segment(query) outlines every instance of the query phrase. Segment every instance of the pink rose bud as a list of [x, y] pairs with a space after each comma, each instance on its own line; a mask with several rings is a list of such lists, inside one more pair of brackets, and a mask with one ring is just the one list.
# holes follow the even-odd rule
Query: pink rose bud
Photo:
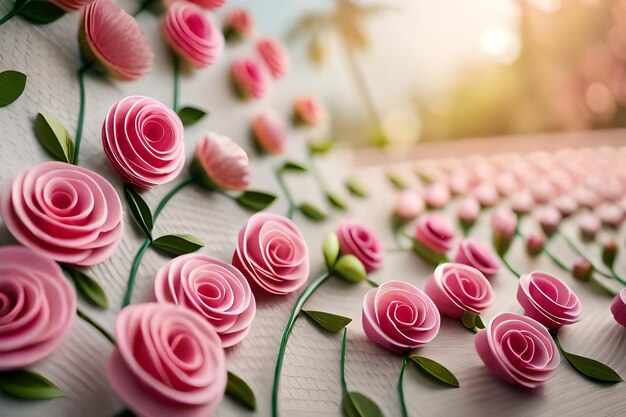
[[214, 189], [219, 188], [228, 190], [239, 191], [247, 189], [250, 183], [249, 159], [247, 153], [236, 143], [228, 137], [219, 135], [214, 133], [209, 133], [197, 142], [195, 157], [190, 167], [191, 176], [200, 184], [209, 189]]
[[233, 346], [243, 340], [248, 333], [256, 312], [256, 301], [249, 284], [240, 271], [233, 266], [207, 256], [196, 254], [187, 254], [173, 259], [167, 263], [158, 271], [154, 284], [155, 297], [158, 302], [175, 304], [189, 309], [197, 313], [205, 320], [214, 327], [220, 338], [224, 348]]
[[267, 88], [268, 80], [265, 73], [257, 61], [250, 59], [241, 59], [233, 62], [231, 66], [231, 80], [235, 91], [238, 97], [245, 100], [250, 99], [260, 99], [265, 95]]
[[580, 187], [575, 190], [572, 196], [577, 202], [581, 207], [586, 208], [592, 209], [600, 204], [600, 199], [598, 195], [593, 191], [585, 187]]
[[244, 39], [250, 36], [254, 29], [254, 19], [251, 13], [246, 9], [242, 8], [238, 8], [232, 10], [227, 16], [224, 24], [223, 31], [224, 37], [227, 41]]
[[0, 209], [5, 226], [18, 242], [58, 262], [75, 265], [90, 266], [107, 260], [113, 253], [122, 237], [122, 208], [120, 200], [115, 190], [109, 182], [98, 174], [81, 167], [51, 160], [32, 167], [17, 175], [6, 192], [2, 196]]
[[480, 213], [481, 208], [479, 202], [475, 198], [471, 197], [466, 197], [459, 205], [457, 211], [457, 215], [461, 223], [461, 226], [465, 229], [469, 229], [476, 221]]
[[376, 235], [368, 229], [360, 225], [345, 221], [339, 225], [335, 232], [339, 240], [340, 246], [340, 252], [342, 255], [349, 254], [354, 255], [363, 265], [368, 273], [373, 271], [382, 267], [384, 256], [382, 245]]
[[553, 187], [549, 182], [545, 181], [537, 181], [532, 183], [529, 188], [534, 200], [539, 204], [544, 204], [551, 200], [555, 195], [555, 191]]
[[611, 308], [611, 312], [616, 322], [622, 326], [626, 327], [626, 288], [622, 288], [619, 293], [614, 299]]
[[429, 207], [439, 209], [444, 208], [449, 201], [451, 197], [450, 192], [447, 186], [442, 183], [437, 182], [429, 185], [425, 190], [424, 196], [424, 200]]
[[309, 275], [309, 257], [308, 250], [305, 240], [293, 221], [285, 217], [270, 213], [255, 213], [239, 233], [237, 247], [233, 255], [232, 264], [241, 271], [251, 285], [253, 290], [261, 290], [267, 293], [278, 295], [284, 295], [295, 291], [305, 284]]
[[289, 56], [281, 43], [275, 39], [270, 37], [266, 37], [259, 40], [256, 45], [257, 50], [272, 76], [275, 78], [281, 78], [288, 72], [289, 66]]
[[454, 262], [470, 266], [478, 270], [487, 278], [491, 278], [497, 274], [499, 267], [499, 263], [493, 254], [478, 242], [465, 240], [460, 242]]
[[409, 189], [405, 189], [399, 193], [397, 200], [396, 199], [395, 213], [399, 218], [406, 221], [414, 219], [423, 213], [425, 209], [425, 204], [423, 199], [413, 190]]
[[473, 192], [473, 195], [483, 207], [492, 207], [497, 204], [499, 195], [494, 185], [486, 182], [475, 188]]
[[459, 172], [452, 174], [449, 178], [448, 182], [448, 186], [453, 195], [466, 195], [468, 192], [470, 187], [469, 182], [469, 176], [464, 172]]
[[547, 236], [553, 235], [556, 231], [562, 219], [560, 212], [553, 206], [546, 206], [541, 208], [538, 214], [537, 213], [538, 220], [543, 231]]
[[578, 259], [574, 264], [572, 268], [572, 275], [575, 279], [580, 281], [585, 282], [589, 281], [592, 277], [593, 272], [594, 270], [593, 266], [589, 260], [583, 259]]
[[455, 236], [454, 229], [447, 218], [439, 215], [430, 215], [420, 220], [417, 226], [414, 242], [414, 252], [425, 260], [430, 262], [436, 264], [445, 259], [445, 255], [452, 247]]
[[467, 265], [456, 263], [443, 263], [438, 266], [427, 282], [424, 291], [433, 301], [442, 315], [455, 319], [460, 319], [466, 311], [479, 314], [493, 303], [495, 296], [488, 280], [479, 270]]
[[256, 116], [252, 123], [252, 132], [254, 141], [262, 151], [266, 152], [273, 155], [280, 154], [285, 151], [287, 143], [287, 137], [286, 126], [282, 118], [274, 112], [266, 111]]
[[325, 119], [326, 115], [323, 105], [314, 97], [299, 97], [294, 104], [294, 123], [298, 125], [302, 124], [310, 126], [318, 125]]
[[604, 264], [610, 268], [612, 268], [614, 264], [617, 257], [618, 250], [618, 246], [615, 241], [611, 241], [603, 244], [602, 259]]
[[180, 118], [173, 110], [152, 98], [140, 96], [129, 96], [114, 104], [108, 112], [102, 127], [102, 141], [105, 153], [114, 169], [129, 183], [146, 188], [150, 188], [167, 183], [175, 179], [184, 167], [185, 157], [184, 129]]
[[533, 208], [535, 204], [534, 200], [531, 194], [527, 191], [523, 191], [513, 195], [511, 198], [511, 207], [514, 212], [519, 215], [528, 214]]
[[479, 331], [474, 340], [476, 349], [480, 358], [491, 372], [498, 378], [513, 385], [517, 385], [527, 388], [536, 388], [544, 384], [556, 371], [560, 362], [560, 357], [557, 346], [545, 327], [531, 318], [513, 313], [502, 313], [492, 319], [485, 330]]
[[54, 4], [59, 7], [68, 12], [77, 11], [90, 4], [94, 0], [49, 0]]
[[522, 275], [520, 279], [517, 294], [517, 299], [524, 310], [525, 315], [532, 318], [550, 329], [559, 330], [562, 326], [572, 324], [579, 321], [582, 313], [582, 306], [577, 296], [565, 283], [553, 276], [546, 273], [538, 272], [533, 272], [529, 274]]
[[518, 181], [513, 173], [509, 172], [503, 172], [497, 176], [495, 185], [500, 195], [508, 197], [519, 191], [521, 187]]
[[618, 229], [621, 225], [624, 220], [624, 213], [617, 205], [608, 203], [599, 207], [596, 212], [601, 221], [602, 225], [614, 229]]
[[85, 63], [97, 63], [101, 70], [123, 80], [136, 80], [151, 70], [154, 57], [147, 37], [140, 29], [135, 19], [124, 11], [111, 0], [95, 0], [84, 8], [82, 12], [79, 33], [80, 53]]
[[200, 7], [185, 1], [175, 1], [168, 9], [163, 20], [162, 29], [165, 40], [178, 56], [196, 68], [203, 68], [212, 64], [222, 55], [224, 44], [223, 34], [211, 23]]
[[204, 8], [211, 10], [217, 9], [223, 6], [226, 1], [227, 0], [188, 0]]
[[417, 288], [407, 283], [399, 281], [388, 281], [368, 291], [363, 299], [362, 320], [362, 326], [367, 337], [374, 342], [390, 350], [398, 353], [421, 346], [433, 340], [439, 331], [441, 318], [436, 306], [426, 294]]
[[137, 415], [191, 417], [212, 415], [223, 398], [227, 381], [224, 351], [220, 339], [212, 326], [191, 310], [167, 303], [147, 303], [130, 305], [121, 311], [116, 320], [116, 346], [109, 360], [108, 375], [112, 388], [125, 404]]
[[598, 217], [593, 214], [589, 213], [585, 213], [580, 217], [579, 224], [579, 228], [582, 239], [589, 241], [594, 239], [601, 226], [601, 223]]
[[63, 274], [61, 268], [51, 259], [30, 249], [18, 246], [1, 246], [0, 251], [0, 371], [14, 370], [29, 366], [52, 353], [59, 345], [70, 331], [75, 318], [76, 300], [75, 291]]
[[537, 257], [543, 251], [545, 244], [545, 240], [543, 236], [536, 234], [531, 234], [528, 238], [526, 244], [526, 249], [529, 256], [533, 257]]
[[570, 216], [574, 214], [578, 209], [578, 205], [575, 199], [568, 195], [562, 195], [553, 201], [553, 205], [561, 214], [565, 218]]
[[504, 255], [507, 251], [515, 235], [517, 224], [517, 218], [511, 209], [504, 207], [498, 207], [492, 213], [491, 218], [493, 245], [500, 256]]

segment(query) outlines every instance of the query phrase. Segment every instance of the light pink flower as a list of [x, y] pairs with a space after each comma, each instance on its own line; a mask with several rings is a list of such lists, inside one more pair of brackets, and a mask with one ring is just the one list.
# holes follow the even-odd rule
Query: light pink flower
[[270, 154], [279, 154], [284, 152], [287, 144], [287, 137], [286, 126], [282, 118], [274, 112], [266, 111], [256, 116], [252, 123], [252, 132], [255, 140], [261, 149]]
[[177, 177], [183, 168], [185, 162], [184, 129], [181, 121], [177, 114], [168, 107], [152, 98], [140, 96], [129, 96], [114, 104], [108, 112], [102, 127], [102, 140], [105, 153], [111, 164], [126, 181], [144, 188], [151, 188], [169, 182]]
[[233, 62], [231, 66], [231, 75], [234, 86], [237, 93], [240, 98], [245, 99], [253, 98], [258, 99], [263, 97], [267, 89], [268, 80], [264, 71], [256, 60], [248, 59], [241, 59]]
[[326, 118], [326, 113], [322, 104], [315, 97], [298, 97], [294, 104], [294, 117], [297, 123], [302, 123], [311, 126], [321, 123]]
[[116, 320], [116, 337], [117, 345], [110, 358], [108, 372], [111, 385], [126, 405], [139, 416], [199, 417], [211, 415], [222, 400], [226, 388], [227, 376], [224, 351], [220, 339], [212, 326], [191, 310], [167, 303], [146, 303], [128, 306], [121, 311]]
[[433, 340], [439, 331], [441, 318], [436, 306], [426, 294], [417, 288], [407, 283], [399, 281], [388, 281], [368, 291], [363, 299], [362, 320], [362, 326], [367, 337], [374, 342], [394, 352], [399, 352], [418, 347]]
[[368, 229], [360, 225], [346, 221], [343, 221], [335, 231], [340, 243], [340, 250], [341, 254], [350, 254], [355, 256], [364, 266], [367, 272], [379, 269], [383, 263], [384, 252], [381, 244], [377, 236]]
[[472, 194], [478, 201], [482, 206], [487, 207], [491, 207], [497, 204], [499, 195], [497, 190], [493, 184], [487, 183], [486, 182], [475, 188]]
[[533, 198], [531, 194], [527, 191], [523, 191], [513, 195], [511, 198], [511, 207], [514, 212], [518, 214], [526, 214], [530, 212], [533, 208], [535, 203]]
[[615, 297], [611, 306], [611, 312], [616, 322], [622, 326], [626, 327], [626, 288], [622, 288], [618, 294]]
[[617, 229], [621, 225], [624, 220], [624, 212], [616, 204], [610, 203], [606, 203], [597, 208], [596, 212], [602, 224], [606, 227]]
[[187, 254], [173, 259], [167, 263], [158, 271], [154, 284], [155, 295], [158, 302], [167, 302], [188, 308], [197, 313], [213, 326], [221, 339], [223, 347], [230, 347], [242, 341], [248, 333], [256, 312], [256, 301], [249, 284], [240, 271], [233, 266], [207, 256], [196, 254]]
[[204, 8], [212, 10], [215, 9], [219, 8], [225, 4], [226, 0], [188, 0]]
[[22, 244], [59, 262], [87, 266], [96, 264], [110, 258], [122, 237], [122, 207], [119, 197], [109, 182], [99, 175], [82, 167], [60, 162], [52, 161], [39, 164], [20, 173], [13, 181], [2, 199], [2, 217], [9, 232]]
[[557, 230], [562, 219], [561, 213], [555, 207], [551, 206], [543, 206], [537, 214], [537, 218], [539, 222], [542, 229], [547, 236], [551, 236]]
[[274, 38], [268, 37], [264, 37], [257, 42], [256, 47], [258, 52], [274, 78], [279, 78], [284, 76], [288, 72], [290, 64], [289, 57], [282, 44]]
[[1, 246], [0, 251], [0, 371], [19, 369], [35, 363], [55, 350], [71, 329], [74, 320], [76, 304], [75, 292], [63, 274], [60, 267], [52, 260], [27, 248], [16, 246]]
[[575, 199], [568, 195], [562, 195], [553, 201], [553, 206], [557, 208], [563, 217], [568, 217], [575, 213], [578, 209], [578, 204]]
[[576, 189], [572, 195], [573, 197], [581, 207], [592, 209], [596, 207], [601, 203], [601, 199], [595, 192], [590, 189], [583, 186]]
[[514, 174], [510, 172], [501, 172], [497, 177], [495, 181], [495, 185], [500, 195], [509, 197], [520, 190], [520, 185]]
[[476, 221], [481, 210], [480, 203], [473, 197], [466, 197], [459, 205], [457, 211], [457, 215], [461, 222], [467, 226], [473, 225]]
[[458, 263], [443, 263], [438, 266], [427, 282], [424, 291], [433, 301], [442, 315], [455, 319], [460, 319], [466, 311], [479, 314], [493, 303], [495, 296], [488, 280], [479, 270], [470, 266]]
[[539, 255], [543, 251], [545, 244], [545, 240], [543, 236], [536, 234], [532, 234], [528, 237], [527, 242], [526, 248], [527, 252], [530, 256], [535, 257]]
[[579, 222], [579, 227], [580, 233], [583, 239], [588, 240], [594, 239], [601, 226], [600, 219], [596, 215], [589, 213], [585, 213], [580, 217]]
[[469, 176], [465, 171], [461, 171], [453, 174], [449, 177], [448, 182], [448, 186], [451, 192], [455, 195], [465, 195], [469, 192], [470, 184], [469, 186], [470, 180]]
[[580, 320], [582, 309], [581, 303], [576, 295], [565, 283], [553, 276], [546, 273], [538, 272], [533, 272], [521, 276], [519, 283], [517, 294], [517, 300], [523, 308], [525, 315], [534, 319], [549, 328], [557, 330], [564, 325], [573, 324]]
[[491, 278], [497, 274], [500, 265], [495, 256], [479, 242], [464, 240], [459, 243], [458, 251], [454, 260], [457, 263], [468, 265], [480, 271], [486, 278]]
[[73, 11], [77, 11], [90, 4], [93, 0], [49, 0], [54, 4], [59, 7], [69, 12]]
[[474, 340], [477, 353], [490, 371], [497, 377], [506, 382], [528, 388], [536, 388], [544, 384], [555, 372], [560, 362], [560, 356], [556, 345], [546, 328], [536, 321], [528, 317], [513, 313], [502, 313], [492, 319], [485, 329], [478, 332]]
[[406, 189], [399, 193], [395, 207], [395, 214], [400, 218], [404, 220], [411, 220], [422, 214], [425, 209], [425, 202], [414, 190]]
[[185, 1], [176, 1], [168, 8], [163, 20], [162, 29], [167, 44], [182, 58], [197, 68], [204, 68], [214, 63], [222, 55], [224, 44], [224, 38], [222, 33], [215, 27], [198, 6]]
[[224, 32], [226, 37], [232, 36], [234, 35], [237, 39], [245, 38], [252, 34], [254, 27], [254, 19], [251, 13], [246, 8], [235, 8], [228, 14], [224, 23]]
[[279, 295], [285, 295], [298, 289], [307, 281], [309, 274], [309, 260], [308, 249], [303, 237], [293, 221], [285, 217], [269, 213], [255, 213], [239, 233], [237, 247], [233, 255], [232, 264], [242, 272], [254, 290], [260, 289], [268, 293]]
[[494, 232], [499, 234], [503, 239], [510, 240], [514, 236], [517, 223], [517, 219], [515, 215], [509, 208], [505, 207], [499, 207], [492, 212], [491, 219], [491, 224]]
[[540, 204], [544, 204], [551, 200], [555, 195], [556, 191], [549, 181], [536, 181], [531, 184], [529, 188], [532, 195], [535, 201]]
[[437, 182], [432, 184], [431, 184], [425, 189], [424, 196], [424, 200], [429, 207], [438, 208], [443, 208], [449, 201], [451, 197], [450, 191], [446, 185], [442, 183]]
[[432, 251], [441, 254], [445, 254], [451, 249], [455, 236], [454, 229], [447, 218], [439, 215], [431, 215], [424, 218], [418, 223], [416, 231], [415, 239]]
[[79, 33], [80, 51], [84, 60], [89, 63], [97, 61], [107, 72], [116, 77], [126, 80], [136, 80], [151, 70], [154, 57], [147, 37], [140, 29], [135, 19], [124, 11], [111, 0], [95, 0], [84, 8], [82, 12]]
[[[250, 181], [249, 159], [247, 153], [236, 143], [228, 137], [213, 133], [209, 133], [197, 142], [195, 158], [192, 164], [192, 176], [197, 179], [207, 179], [212, 189], [216, 187], [235, 191], [244, 190], [249, 187]], [[202, 172], [197, 172], [196, 167]]]

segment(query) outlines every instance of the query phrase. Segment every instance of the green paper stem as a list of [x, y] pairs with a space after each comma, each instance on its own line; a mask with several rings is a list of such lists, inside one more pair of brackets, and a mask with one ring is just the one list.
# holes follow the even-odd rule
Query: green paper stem
[[605, 278], [614, 279], [618, 281], [624, 285], [626, 285], [626, 281], [616, 274], [613, 268], [610, 268], [608, 273], [596, 267], [596, 266], [574, 243], [571, 239], [559, 231], [558, 230], [554, 233], [559, 234], [566, 243], [569, 248], [578, 256], [588, 261], [592, 264], [594, 271]]
[[398, 392], [400, 400], [402, 415], [404, 417], [408, 417], [408, 412], [405, 401], [403, 389], [403, 382], [404, 374], [407, 362], [408, 351], [403, 355], [403, 359], [398, 382]]
[[279, 167], [275, 172], [276, 179], [288, 202], [288, 211], [287, 209], [286, 217], [293, 220], [293, 216], [298, 209], [298, 207], [285, 182], [284, 179], [282, 170]]
[[84, 312], [77, 307], [76, 312], [77, 316], [90, 325], [101, 334], [115, 346], [116, 342], [112, 334], [105, 329], [93, 319]]
[[280, 378], [282, 366], [289, 336], [297, 318], [303, 306], [310, 296], [331, 276], [330, 272], [325, 272], [313, 280], [300, 295], [293, 307], [283, 333], [276, 363], [273, 386], [272, 397], [272, 417], [278, 417], [278, 396], [280, 384]]
[[345, 358], [347, 338], [347, 326], [343, 333], [341, 353], [341, 358], [340, 362], [341, 364], [340, 368], [341, 382], [342, 391], [344, 398], [348, 393], [347, 386], [345, 376]]
[[331, 194], [332, 194], [327, 185], [326, 181], [324, 180], [315, 163], [313, 155], [311, 151], [307, 149], [306, 156], [307, 154], [307, 159], [309, 163], [309, 169], [312, 174], [314, 180], [317, 184], [319, 188], [325, 196]]
[[0, 19], [0, 26], [12, 19], [15, 16], [20, 13], [23, 8], [31, 1], [28, 0], [23, 2], [23, 3], [18, 5], [16, 4], [5, 16]]
[[506, 255], [501, 255], [500, 258], [503, 263], [511, 273], [517, 277], [519, 279], [521, 275], [520, 274], [507, 260], [505, 256]]
[[92, 64], [83, 64], [76, 72], [79, 84], [80, 98], [80, 104], [75, 137], [74, 164], [78, 166], [78, 162], [82, 135], [84, 121], [85, 107], [85, 91], [84, 74], [88, 71]]
[[179, 95], [179, 86], [180, 60], [177, 54], [173, 52], [172, 54], [173, 66], [173, 77], [174, 81], [173, 94], [173, 104], [172, 108], [176, 113], [178, 111]]

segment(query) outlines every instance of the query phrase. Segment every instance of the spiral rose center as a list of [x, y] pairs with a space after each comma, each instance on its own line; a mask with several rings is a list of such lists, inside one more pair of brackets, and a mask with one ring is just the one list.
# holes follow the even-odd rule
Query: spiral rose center
[[164, 138], [165, 130], [161, 124], [156, 121], [150, 121], [145, 124], [144, 130], [144, 134], [147, 140], [154, 142], [158, 142]]
[[179, 333], [169, 337], [168, 341], [171, 351], [180, 362], [188, 366], [194, 365], [197, 361], [200, 348], [196, 340], [188, 334], [184, 333]]
[[13, 283], [0, 281], [0, 325], [11, 323], [14, 320], [18, 310], [20, 309], [19, 305], [22, 305], [24, 301], [23, 294], [17, 286]]
[[416, 312], [413, 306], [404, 303], [400, 303], [396, 305], [394, 312], [394, 320], [399, 324], [404, 326], [408, 326], [412, 325], [415, 321], [416, 317]]
[[213, 301], [218, 300], [222, 298], [222, 289], [218, 286], [213, 283], [203, 283], [197, 287], [197, 291], [200, 296], [207, 301]]
[[186, 23], [191, 31], [197, 36], [201, 38], [207, 38], [209, 34], [209, 28], [206, 24], [206, 22], [201, 15], [196, 14], [192, 14], [186, 18]]
[[251, 62], [246, 62], [245, 65], [246, 72], [251, 80], [256, 81], [260, 80], [260, 75], [259, 68]]

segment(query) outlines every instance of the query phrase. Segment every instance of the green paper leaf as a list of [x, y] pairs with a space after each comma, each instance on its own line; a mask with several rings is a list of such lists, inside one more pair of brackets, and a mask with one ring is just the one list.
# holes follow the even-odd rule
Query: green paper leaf
[[346, 202], [337, 195], [335, 194], [330, 193], [326, 195], [326, 197], [329, 203], [336, 208], [342, 210], [346, 210], [347, 206]]
[[196, 237], [188, 234], [171, 234], [169, 235], [161, 236], [153, 241], [153, 245], [157, 248], [163, 251], [176, 256], [194, 252], [198, 250], [204, 246], [204, 243]]
[[387, 177], [394, 187], [400, 190], [404, 189], [408, 186], [407, 185], [404, 179], [399, 176], [398, 174], [392, 173], [387, 173]]
[[226, 389], [226, 394], [247, 408], [252, 411], [256, 411], [256, 399], [253, 391], [247, 383], [242, 378], [229, 371], [227, 373], [228, 377]]
[[86, 274], [79, 270], [68, 266], [63, 266], [63, 268], [70, 276], [74, 282], [79, 293], [84, 299], [93, 305], [105, 310], [108, 306], [108, 300], [106, 294], [98, 282]]
[[360, 393], [353, 391], [344, 394], [342, 403], [343, 409], [347, 417], [384, 417], [383, 412], [375, 402], [366, 396]]
[[0, 392], [15, 398], [29, 400], [48, 399], [66, 396], [65, 393], [50, 381], [41, 375], [32, 371], [23, 369], [20, 370], [0, 372]]
[[348, 254], [340, 257], [334, 266], [333, 270], [339, 277], [344, 279], [350, 282], [357, 283], [362, 281], [367, 278], [367, 273], [365, 267], [354, 255]]
[[150, 208], [140, 195], [136, 192], [127, 184], [124, 185], [124, 190], [130, 214], [133, 222], [144, 236], [152, 242], [153, 217]]
[[353, 319], [346, 317], [329, 313], [318, 311], [302, 310], [305, 314], [313, 320], [319, 327], [330, 332], [338, 332], [346, 327]]
[[306, 217], [310, 219], [315, 221], [319, 221], [324, 220], [327, 216], [325, 213], [315, 206], [310, 203], [305, 202], [305, 203], [300, 204], [298, 208], [301, 213]]
[[241, 194], [236, 198], [236, 202], [241, 206], [245, 208], [249, 209], [253, 211], [260, 211], [266, 208], [272, 204], [276, 200], [277, 196], [274, 194], [266, 192], [253, 190], [247, 190]]
[[329, 152], [334, 146], [336, 142], [331, 139], [324, 139], [322, 140], [308, 142], [307, 146], [311, 154], [323, 154]]
[[434, 265], [438, 265], [438, 264], [449, 261], [445, 254], [438, 253], [433, 251], [429, 248], [424, 245], [419, 241], [413, 238], [413, 251], [419, 256], [426, 261]]
[[8, 70], [0, 73], [0, 108], [7, 106], [17, 100], [21, 95], [25, 89], [27, 78], [26, 74], [12, 70]]
[[204, 117], [208, 113], [203, 110], [193, 107], [187, 106], [180, 109], [177, 113], [180, 118], [182, 123], [184, 127], [190, 126], [196, 123]]
[[293, 161], [287, 161], [281, 166], [280, 171], [303, 172], [308, 172], [309, 168], [304, 165]]
[[594, 380], [602, 382], [620, 382], [623, 380], [618, 373], [608, 366], [596, 360], [567, 352], [562, 351], [569, 363], [580, 373]]
[[37, 138], [46, 151], [57, 160], [69, 163], [74, 163], [74, 146], [73, 141], [69, 133], [63, 125], [57, 120], [51, 116], [38, 113], [35, 120], [34, 130]]
[[352, 179], [347, 180], [345, 185], [352, 195], [359, 197], [364, 198], [368, 197], [369, 194], [367, 189], [361, 182], [354, 178], [350, 178]]
[[19, 12], [20, 16], [32, 23], [41, 25], [51, 23], [65, 15], [66, 11], [47, 0], [32, 0]]
[[327, 234], [322, 243], [322, 249], [326, 264], [330, 268], [334, 266], [336, 262], [340, 252], [340, 244], [339, 240], [337, 236], [334, 232], [329, 232], [331, 233]]
[[416, 365], [427, 373], [435, 379], [445, 384], [458, 388], [460, 385], [457, 379], [454, 374], [442, 365], [435, 361], [431, 359], [420, 356], [408, 356]]
[[471, 331], [476, 332], [480, 329], [484, 329], [485, 327], [479, 315], [470, 311], [465, 311], [462, 316], [461, 320], [464, 327]]

